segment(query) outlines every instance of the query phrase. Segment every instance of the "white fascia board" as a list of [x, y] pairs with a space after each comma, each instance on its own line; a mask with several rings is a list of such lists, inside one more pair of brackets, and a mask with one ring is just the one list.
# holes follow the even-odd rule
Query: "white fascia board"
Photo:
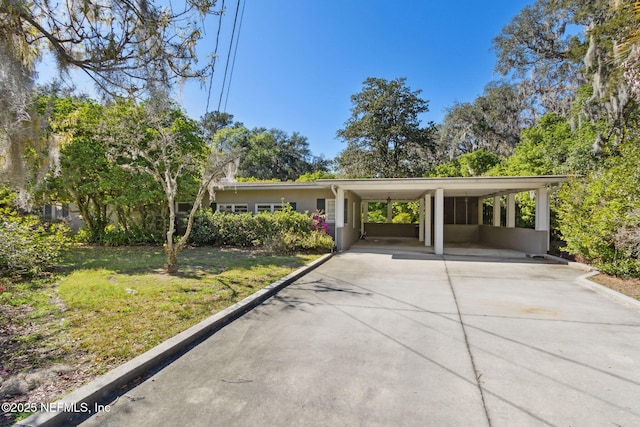
[[325, 189], [330, 188], [326, 185], [322, 185], [314, 183], [279, 182], [237, 182], [235, 183], [226, 183], [221, 185], [219, 189], [224, 190], [281, 190], [296, 189], [294, 190], [308, 189], [312, 190], [317, 189]]

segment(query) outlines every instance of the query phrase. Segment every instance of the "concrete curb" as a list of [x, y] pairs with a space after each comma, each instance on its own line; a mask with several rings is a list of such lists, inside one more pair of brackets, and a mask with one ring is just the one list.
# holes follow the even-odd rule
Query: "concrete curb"
[[598, 274], [599, 274], [596, 270], [581, 276], [577, 279], [578, 283], [591, 289], [607, 297], [634, 309], [640, 310], [640, 300], [635, 299], [620, 293], [616, 291], [592, 281], [589, 278]]
[[600, 273], [599, 271], [593, 267], [582, 263], [569, 261], [562, 258], [546, 254], [545, 258], [551, 259], [565, 264], [570, 267], [589, 272], [575, 279], [578, 283], [607, 297], [625, 305], [636, 309], [640, 309], [640, 301], [630, 297], [588, 279]]
[[580, 269], [581, 270], [591, 272], [598, 272], [594, 267], [578, 262], [572, 261], [556, 256], [548, 254], [544, 254], [539, 256], [559, 263], [564, 264], [572, 268]]
[[319, 266], [334, 255], [327, 254], [277, 281], [239, 302], [212, 316], [162, 343], [141, 355], [119, 366], [100, 377], [65, 396], [60, 400], [50, 405], [54, 411], [46, 412], [39, 412], [17, 423], [16, 426], [56, 426], [65, 425], [73, 418], [93, 411], [99, 401], [165, 362], [199, 341], [210, 335], [265, 301], [293, 282]]

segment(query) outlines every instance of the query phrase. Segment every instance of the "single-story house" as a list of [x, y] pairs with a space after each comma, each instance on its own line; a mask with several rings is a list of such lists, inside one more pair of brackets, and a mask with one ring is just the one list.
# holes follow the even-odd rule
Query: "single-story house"
[[[545, 254], [549, 248], [549, 193], [552, 188], [567, 180], [568, 176], [534, 176], [530, 177], [414, 178], [368, 179], [330, 179], [307, 183], [283, 182], [229, 182], [216, 192], [212, 207], [220, 211], [240, 213], [249, 212], [273, 211], [280, 208], [283, 202], [291, 204], [295, 210], [313, 212], [319, 209], [324, 211], [338, 250], [346, 250], [363, 235], [385, 237], [395, 236], [412, 237], [432, 247], [436, 254], [442, 254], [446, 243], [477, 243], [490, 246], [511, 249], [534, 254]], [[536, 204], [534, 229], [516, 227], [516, 210], [515, 195], [521, 192], [533, 192]], [[419, 202], [420, 210], [419, 225], [391, 223], [391, 206], [393, 202], [405, 202], [410, 201]], [[368, 221], [368, 202], [387, 202], [388, 212], [388, 223], [374, 223]], [[483, 224], [483, 213], [487, 199], [493, 200], [492, 224]], [[506, 219], [502, 219], [501, 210], [506, 210]]]

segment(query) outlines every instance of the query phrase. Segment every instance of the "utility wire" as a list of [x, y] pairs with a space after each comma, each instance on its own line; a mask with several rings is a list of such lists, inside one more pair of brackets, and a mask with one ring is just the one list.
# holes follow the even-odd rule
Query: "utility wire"
[[231, 57], [235, 35], [236, 25], [238, 20], [238, 16], [240, 5], [241, 0], [237, 0], [236, 8], [232, 30], [226, 62], [225, 68], [221, 90], [218, 105], [218, 111], [220, 111], [221, 106], [225, 87], [226, 83], [227, 74]]
[[209, 106], [213, 82], [213, 78], [215, 69], [215, 64], [216, 62], [219, 43], [219, 39], [222, 26], [222, 20], [224, 13], [224, 6], [225, 2], [222, 0], [221, 8], [219, 17], [218, 26], [215, 45], [213, 56], [211, 72], [208, 91], [207, 102], [206, 106], [205, 115], [209, 112]]
[[234, 53], [231, 70], [229, 78], [229, 82], [227, 87], [227, 91], [225, 99], [224, 110], [226, 113], [227, 104], [230, 91], [231, 83], [234, 70], [235, 66], [235, 61], [237, 56], [237, 52], [241, 31], [246, 3], [246, 0], [244, 0], [238, 30], [238, 34], [236, 38], [236, 42], [235, 46]]

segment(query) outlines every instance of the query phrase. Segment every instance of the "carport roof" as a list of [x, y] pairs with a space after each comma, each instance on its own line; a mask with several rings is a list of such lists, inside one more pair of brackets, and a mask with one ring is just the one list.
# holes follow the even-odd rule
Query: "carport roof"
[[368, 179], [343, 179], [319, 180], [316, 184], [331, 186], [355, 193], [363, 200], [377, 200], [389, 198], [397, 200], [403, 199], [414, 200], [426, 194], [431, 194], [437, 189], [442, 188], [446, 197], [483, 197], [534, 190], [543, 187], [556, 186], [568, 180], [569, 176], [563, 175], [555, 175], [553, 176], [533, 176], [499, 177], [490, 176], [474, 177], [434, 178], [390, 178]]
[[431, 194], [437, 189], [442, 188], [446, 197], [483, 197], [534, 190], [543, 187], [556, 186], [568, 180], [569, 176], [563, 175], [554, 176], [533, 176], [499, 177], [490, 176], [474, 177], [434, 178], [382, 178], [360, 179], [326, 179], [308, 183], [286, 182], [227, 182], [222, 185], [239, 190], [279, 190], [340, 188], [354, 193], [363, 200], [384, 200], [388, 198], [396, 200], [415, 200], [427, 194]]

